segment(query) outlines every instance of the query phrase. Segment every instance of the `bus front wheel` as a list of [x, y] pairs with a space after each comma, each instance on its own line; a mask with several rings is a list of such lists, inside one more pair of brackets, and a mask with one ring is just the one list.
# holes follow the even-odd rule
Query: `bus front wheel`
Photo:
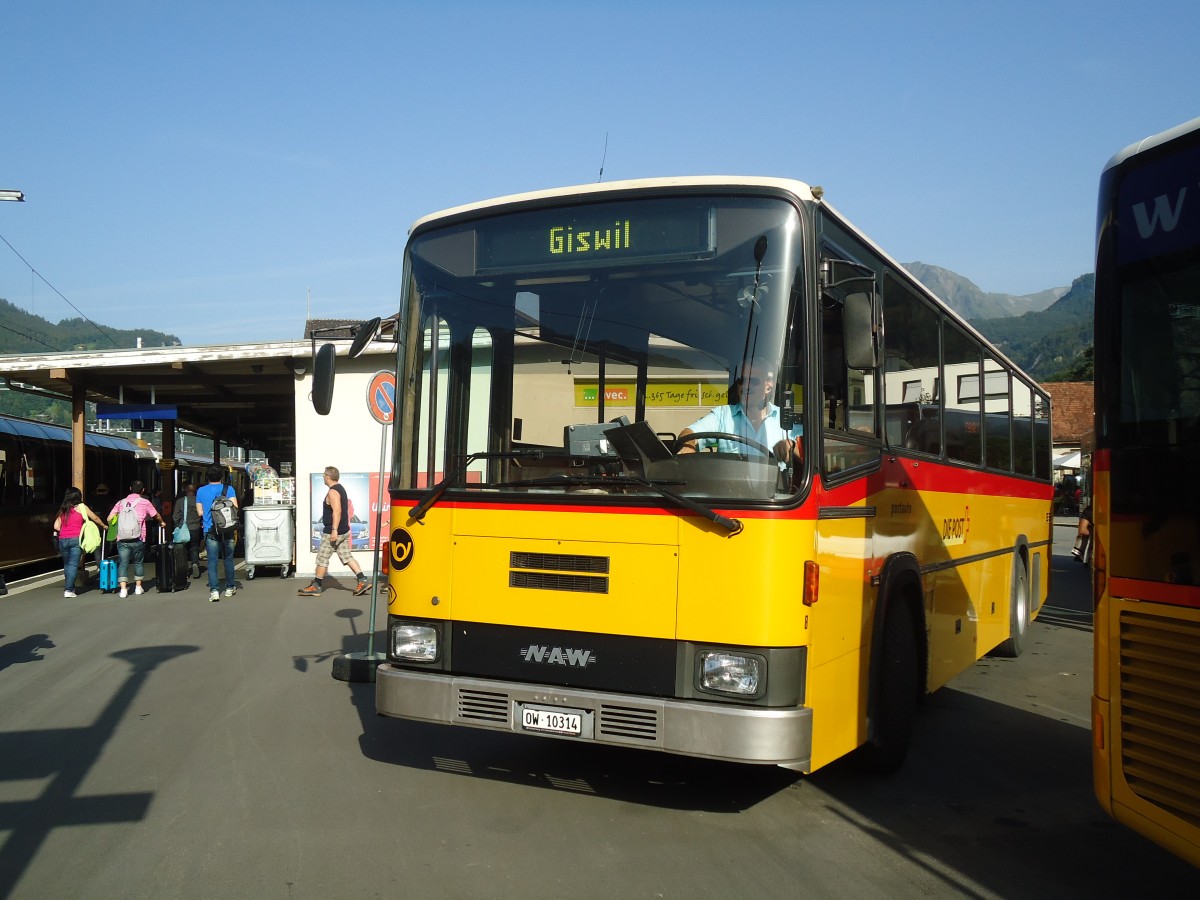
[[919, 669], [915, 636], [910, 615], [904, 603], [896, 603], [887, 611], [883, 632], [870, 739], [855, 751], [854, 762], [861, 770], [878, 773], [894, 773], [902, 766], [907, 754], [918, 701]]

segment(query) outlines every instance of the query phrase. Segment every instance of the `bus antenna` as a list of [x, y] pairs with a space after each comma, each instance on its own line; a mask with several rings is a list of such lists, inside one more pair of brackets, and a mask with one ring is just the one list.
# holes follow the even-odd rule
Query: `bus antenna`
[[603, 178], [604, 167], [606, 159], [608, 138], [608, 133], [606, 132], [602, 157], [602, 160], [599, 173], [598, 182], [602, 182]]

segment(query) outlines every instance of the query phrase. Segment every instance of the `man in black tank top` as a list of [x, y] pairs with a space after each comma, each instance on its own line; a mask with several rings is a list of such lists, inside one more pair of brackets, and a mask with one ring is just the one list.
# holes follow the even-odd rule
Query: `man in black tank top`
[[297, 592], [301, 595], [318, 595], [324, 592], [323, 582], [330, 560], [335, 552], [342, 563], [348, 566], [358, 579], [353, 593], [358, 596], [369, 591], [369, 584], [361, 568], [351, 553], [351, 534], [349, 500], [345, 489], [339, 484], [340, 472], [336, 467], [330, 466], [324, 469], [324, 482], [328, 489], [322, 505], [323, 532], [320, 546], [317, 553], [315, 575], [310, 584]]

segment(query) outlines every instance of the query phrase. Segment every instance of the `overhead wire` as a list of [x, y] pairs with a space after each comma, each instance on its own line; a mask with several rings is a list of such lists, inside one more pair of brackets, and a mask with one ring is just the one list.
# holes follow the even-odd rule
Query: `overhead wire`
[[53, 346], [38, 338], [24, 333], [1, 323], [0, 328], [17, 335], [30, 341], [34, 342], [57, 352], [63, 352], [61, 348]]
[[112, 336], [85, 314], [53, 285], [31, 264], [21, 254], [8, 240], [4, 235], [0, 234], [0, 238], [9, 248], [30, 270], [36, 276], [75, 311], [85, 321], [91, 325], [116, 348], [121, 349], [119, 345]]

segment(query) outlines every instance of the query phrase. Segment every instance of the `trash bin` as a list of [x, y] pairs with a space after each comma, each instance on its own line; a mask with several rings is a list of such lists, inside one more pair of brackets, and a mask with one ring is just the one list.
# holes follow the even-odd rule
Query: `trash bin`
[[295, 534], [294, 505], [252, 505], [244, 509], [244, 536], [243, 543], [247, 579], [254, 579], [257, 565], [281, 566], [280, 578], [287, 578], [293, 569]]

